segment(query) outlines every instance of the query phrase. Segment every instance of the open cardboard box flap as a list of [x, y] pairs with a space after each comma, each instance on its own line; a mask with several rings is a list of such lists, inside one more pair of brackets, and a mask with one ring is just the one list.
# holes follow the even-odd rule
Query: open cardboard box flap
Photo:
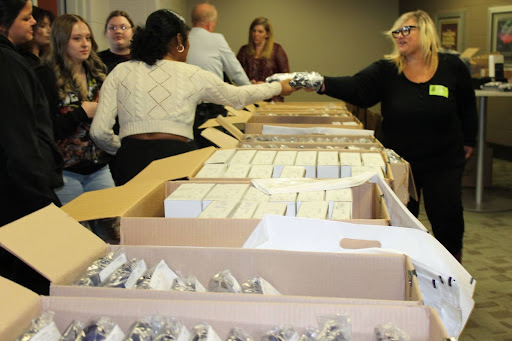
[[299, 330], [315, 325], [318, 316], [339, 313], [351, 315], [353, 337], [359, 339], [370, 339], [375, 325], [385, 322], [390, 322], [403, 328], [413, 340], [444, 340], [448, 336], [435, 310], [422, 306], [404, 306], [380, 304], [367, 305], [363, 304], [304, 303], [278, 303], [270, 304], [266, 302], [200, 301], [178, 300], [168, 301], [164, 300], [100, 298], [78, 297], [52, 297], [40, 296], [10, 281], [0, 277], [0, 340], [13, 340], [26, 330], [31, 320], [35, 318], [43, 311], [51, 311], [55, 313], [54, 320], [59, 330], [63, 332], [72, 320], [86, 321], [98, 316], [109, 316], [126, 333], [131, 325], [138, 319], [147, 316], [154, 315], [156, 310], [160, 315], [174, 317], [190, 328], [200, 322], [210, 323], [221, 339], [225, 337], [230, 329], [236, 326], [245, 328], [251, 335], [259, 338], [277, 325], [289, 323]]
[[92, 262], [106, 253], [108, 249], [107, 244], [53, 204], [4, 226], [0, 230], [0, 245], [15, 255], [53, 283], [62, 283], [72, 281], [71, 274], [76, 274], [77, 269], [85, 270]]
[[29, 322], [40, 313], [40, 296], [30, 290], [23, 287], [11, 281], [0, 276], [0, 302], [2, 302], [0, 306], [0, 339], [5, 340], [15, 340], [26, 328]]
[[[253, 116], [252, 112], [243, 110], [238, 110], [230, 111], [228, 108], [228, 113], [234, 115], [232, 116], [224, 117], [221, 115], [218, 116], [223, 117], [227, 122], [229, 122], [232, 124], [244, 124], [248, 122]], [[208, 120], [197, 128], [202, 129], [213, 127], [217, 127], [223, 125], [215, 118], [213, 118]]]
[[[158, 190], [166, 180], [189, 178], [195, 175], [205, 162], [216, 150], [214, 147], [209, 147], [159, 160], [154, 161], [135, 177], [123, 186], [85, 193], [62, 207], [63, 210], [78, 221], [85, 221], [95, 219], [130, 216], [137, 213], [137, 204], [143, 202], [148, 202], [148, 196], [157, 196], [162, 192]], [[161, 198], [161, 204], [154, 207], [155, 214], [163, 215], [163, 198]]]

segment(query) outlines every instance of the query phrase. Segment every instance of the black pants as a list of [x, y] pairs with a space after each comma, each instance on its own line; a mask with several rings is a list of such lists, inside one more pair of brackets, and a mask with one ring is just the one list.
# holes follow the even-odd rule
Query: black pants
[[[461, 182], [463, 169], [461, 168], [447, 170], [423, 172], [413, 169], [413, 175], [418, 194], [418, 201], [422, 192], [423, 194], [426, 213], [431, 224], [434, 235], [437, 239], [448, 251], [454, 255], [462, 251], [463, 243], [464, 225], [463, 210], [461, 194]], [[419, 202], [412, 199], [408, 204], [408, 209], [417, 217], [419, 213]]]
[[110, 166], [111, 172], [116, 186], [122, 185], [129, 181], [153, 161], [164, 158], [188, 152], [197, 148], [193, 141], [188, 143], [172, 140], [163, 139], [161, 140], [145, 140], [133, 139], [129, 137], [122, 138], [121, 146], [114, 157], [111, 161]]
[[228, 111], [222, 105], [218, 105], [213, 103], [202, 103], [197, 105], [195, 119], [193, 127], [194, 131], [194, 140], [198, 148], [203, 148], [215, 145], [212, 142], [204, 138], [200, 134], [202, 130], [197, 128], [211, 118], [215, 118], [220, 115], [225, 117]]

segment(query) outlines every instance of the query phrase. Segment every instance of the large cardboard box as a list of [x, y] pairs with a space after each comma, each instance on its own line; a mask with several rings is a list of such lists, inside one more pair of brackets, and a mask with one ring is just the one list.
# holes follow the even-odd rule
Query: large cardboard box
[[435, 311], [427, 307], [421, 306], [346, 304], [286, 303], [247, 302], [162, 300], [71, 297], [52, 297], [40, 296], [12, 282], [0, 277], [0, 340], [13, 340], [26, 330], [32, 320], [45, 311], [55, 312], [54, 320], [59, 331], [63, 332], [74, 319], [83, 323], [100, 316], [109, 316], [125, 334], [137, 319], [157, 314], [178, 319], [190, 330], [197, 324], [203, 322], [209, 323], [221, 338], [225, 339], [230, 329], [234, 327], [242, 327], [256, 339], [260, 339], [267, 332], [279, 325], [291, 324], [300, 334], [308, 327], [317, 325], [317, 317], [322, 315], [341, 314], [351, 316], [353, 340], [371, 340], [375, 326], [384, 322], [393, 323], [409, 334], [411, 340], [428, 341], [445, 340], [448, 335]]
[[223, 122], [232, 124], [243, 130], [248, 134], [260, 134], [264, 125], [296, 127], [326, 127], [335, 128], [358, 129], [363, 129], [363, 124], [357, 118], [352, 115], [333, 116], [301, 115], [287, 116], [289, 115], [254, 115], [248, 112], [245, 112], [237, 116], [229, 116], [227, 117], [219, 116], [215, 119], [210, 119], [199, 127], [201, 129], [223, 126]]
[[310, 297], [308, 301], [318, 297], [376, 300], [403, 301], [422, 302], [422, 297], [413, 268], [408, 257], [404, 255], [337, 254], [229, 248], [139, 246], [122, 246], [127, 258], [144, 259], [148, 268], [164, 260], [170, 268], [184, 275], [193, 274], [206, 288], [210, 279], [218, 272], [227, 269], [241, 282], [260, 276], [272, 284], [282, 295], [270, 298], [259, 295], [217, 293], [205, 293], [71, 286], [73, 282], [79, 278], [93, 261], [120, 247], [108, 245], [54, 205], [42, 209], [3, 227], [0, 231], [0, 245], [51, 281], [50, 295], [155, 298], [175, 298], [195, 300], [210, 300], [221, 297], [234, 300], [259, 300], [304, 302], [304, 297]]

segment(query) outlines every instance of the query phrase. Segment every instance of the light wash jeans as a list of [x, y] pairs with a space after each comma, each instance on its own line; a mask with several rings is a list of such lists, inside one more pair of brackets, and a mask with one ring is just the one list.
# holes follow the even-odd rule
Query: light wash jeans
[[108, 164], [106, 166], [89, 175], [80, 174], [63, 170], [63, 176], [64, 186], [54, 190], [63, 205], [69, 202], [85, 192], [115, 187]]

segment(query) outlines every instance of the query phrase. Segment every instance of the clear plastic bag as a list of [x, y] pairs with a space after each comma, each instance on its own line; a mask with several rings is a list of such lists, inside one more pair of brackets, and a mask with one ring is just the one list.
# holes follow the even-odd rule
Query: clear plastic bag
[[170, 269], [163, 259], [160, 262], [145, 272], [137, 281], [134, 288], [140, 289], [163, 290], [170, 290], [174, 280], [178, 277], [175, 272]]
[[242, 288], [234, 276], [232, 275], [230, 270], [226, 269], [218, 273], [213, 277], [210, 280], [208, 287], [208, 291], [213, 292], [221, 292], [240, 293], [242, 292]]
[[375, 327], [374, 332], [374, 341], [410, 341], [410, 338], [408, 334], [399, 328], [395, 326], [390, 323], [385, 323]]
[[49, 341], [57, 341], [60, 339], [61, 335], [56, 326], [53, 319], [54, 317], [54, 313], [50, 311], [45, 311], [39, 316], [33, 320], [28, 328], [16, 341], [42, 340]]
[[319, 333], [319, 331], [317, 328], [311, 327], [307, 327], [302, 333], [299, 338], [299, 341], [317, 341]]
[[269, 295], [280, 295], [279, 291], [272, 286], [269, 282], [264, 279], [260, 277], [256, 277], [242, 283], [241, 285], [243, 293], [260, 294]]
[[267, 333], [262, 337], [262, 341], [298, 341], [299, 337], [298, 333], [295, 330], [291, 325], [286, 324], [281, 326], [280, 326], [273, 329]]
[[154, 341], [189, 341], [190, 334], [186, 327], [178, 320], [174, 318], [165, 318], [163, 325], [159, 332]]
[[317, 319], [319, 326], [320, 331], [318, 337], [318, 341], [348, 341], [352, 340], [352, 329], [350, 317], [343, 315], [338, 314], [334, 315], [319, 316]]
[[77, 337], [76, 341], [103, 341], [107, 340], [111, 341], [123, 340], [124, 335], [119, 326], [115, 323], [108, 317], [100, 317], [99, 319], [90, 321], [88, 322], [78, 337]]
[[254, 341], [250, 334], [248, 332], [241, 328], [235, 327], [230, 330], [227, 336], [226, 341]]
[[221, 341], [220, 337], [218, 335], [208, 323], [201, 323], [194, 326], [194, 327], [191, 332], [190, 335], [189, 341]]
[[59, 340], [60, 341], [75, 341], [80, 334], [83, 330], [83, 326], [81, 322], [74, 319], [66, 329]]
[[160, 316], [153, 316], [151, 317], [145, 317], [136, 322], [131, 325], [130, 330], [126, 337], [124, 341], [154, 341], [156, 337], [159, 333], [165, 321], [165, 318]]
[[143, 275], [147, 268], [144, 260], [140, 260], [134, 258], [125, 263], [119, 268], [112, 273], [104, 282], [103, 287], [122, 288], [133, 288], [137, 280]]
[[195, 276], [191, 275], [190, 275], [186, 277], [179, 277], [175, 279], [171, 287], [172, 290], [180, 291], [197, 292], [206, 292], [206, 290], [203, 285], [199, 282]]
[[[73, 285], [78, 286], [99, 286], [105, 278], [102, 277], [107, 277], [109, 276], [101, 276], [105, 273], [103, 271], [112, 264], [116, 260], [120, 260], [124, 254], [124, 248], [119, 248], [113, 252], [109, 252], [107, 255], [96, 260], [90, 265], [80, 279], [73, 283]], [[118, 266], [120, 266], [126, 261], [126, 257], [124, 257], [124, 261]], [[111, 270], [114, 271], [115, 269]]]

